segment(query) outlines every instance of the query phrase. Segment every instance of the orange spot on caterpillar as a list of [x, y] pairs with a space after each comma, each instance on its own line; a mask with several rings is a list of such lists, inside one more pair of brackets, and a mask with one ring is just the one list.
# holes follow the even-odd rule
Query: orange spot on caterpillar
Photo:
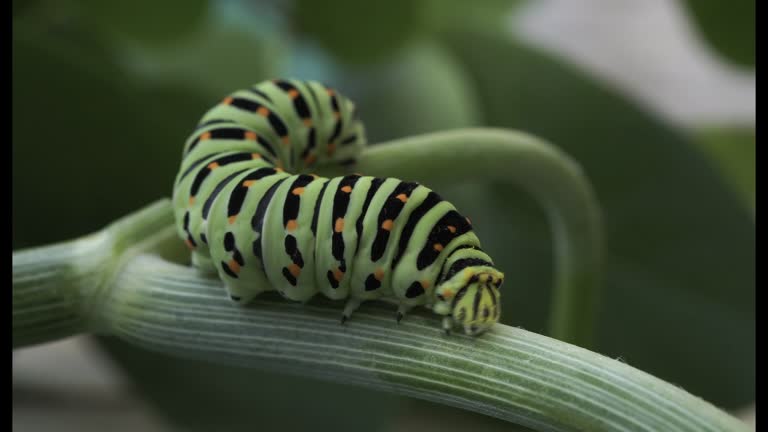
[[335, 93], [333, 89], [328, 88], [327, 91], [327, 92], [329, 96], [333, 96]]
[[245, 139], [250, 140], [256, 140], [257, 138], [257, 136], [255, 132], [251, 131], [246, 131], [245, 134]]
[[221, 102], [226, 105], [230, 105], [233, 101], [233, 98], [231, 97], [227, 97]]
[[235, 273], [239, 273], [240, 269], [240, 266], [238, 262], [234, 260], [231, 260], [228, 264], [229, 268]]
[[298, 278], [301, 272], [301, 269], [297, 264], [293, 263], [288, 266], [288, 268], [289, 272], [296, 278]]
[[334, 153], [336, 148], [336, 144], [334, 143], [329, 143], [327, 147], [327, 153], [329, 156], [333, 154]]
[[443, 291], [442, 296], [447, 299], [453, 297], [455, 293], [452, 291], [448, 289], [447, 289]]
[[455, 233], [457, 229], [456, 228], [456, 227], [450, 225], [446, 227], [449, 229], [448, 230], [452, 233]]
[[189, 206], [194, 205], [195, 201], [195, 196], [190, 196], [189, 199]]
[[374, 277], [379, 281], [381, 281], [384, 277], [384, 273], [382, 269], [381, 268], [377, 268], [374, 273]]
[[257, 153], [252, 153], [251, 157], [252, 157], [253, 160], [256, 160], [261, 159], [261, 155]]
[[276, 167], [275, 170], [277, 172], [284, 172], [284, 169], [280, 167]]
[[397, 199], [404, 203], [408, 201], [408, 196], [402, 193], [398, 195], [397, 194], [396, 199]]
[[352, 187], [348, 185], [346, 185], [340, 189], [341, 191], [347, 193], [351, 193], [352, 189]]
[[195, 247], [189, 239], [185, 239], [185, 243], [188, 247], [190, 249], [194, 250], [195, 248]]
[[339, 119], [340, 117], [340, 113], [339, 111], [335, 111], [333, 114], [336, 119]]
[[312, 124], [313, 123], [311, 118], [307, 118], [303, 119], [304, 126], [310, 127]]
[[289, 231], [294, 231], [298, 226], [297, 221], [294, 219], [290, 219], [286, 224], [286, 229]]
[[291, 99], [296, 99], [294, 98], [298, 97], [299, 93], [296, 89], [292, 89], [288, 91], [288, 94]]
[[290, 139], [288, 135], [281, 137], [281, 140], [284, 145], [289, 145], [290, 143]]
[[304, 159], [304, 161], [305, 165], [309, 165], [313, 164], [316, 160], [316, 156], [313, 154], [308, 154]]
[[219, 164], [216, 162], [212, 162], [206, 167], [210, 170], [213, 170], [219, 167]]
[[228, 218], [228, 222], [229, 224], [233, 224], [235, 221], [238, 215], [233, 215]]
[[206, 132], [202, 134], [201, 133], [200, 140], [207, 140], [211, 138], [211, 134], [210, 132]]
[[340, 233], [343, 231], [344, 227], [344, 219], [342, 218], [337, 218], [335, 222], [335, 226], [334, 228], [335, 232]]
[[263, 106], [261, 106], [256, 110], [257, 114], [263, 116], [263, 117], [267, 117], [270, 113], [269, 109]]
[[335, 268], [333, 271], [333, 275], [335, 280], [340, 281], [343, 279], [344, 273], [339, 268]]
[[429, 288], [431, 286], [431, 282], [428, 280], [424, 280], [420, 281], [420, 283], [425, 290]]
[[435, 243], [433, 246], [434, 250], [438, 252], [442, 251], [443, 249], [443, 245], [439, 243]]
[[293, 188], [292, 193], [294, 195], [299, 196], [304, 193], [305, 189], [304, 187], [298, 187], [294, 189]]
[[391, 231], [391, 230], [393, 226], [393, 221], [392, 219], [388, 219], [384, 221], [383, 220], [381, 227], [383, 230], [387, 231]]
[[253, 180], [244, 180], [242, 184], [243, 187], [251, 187], [257, 181]]

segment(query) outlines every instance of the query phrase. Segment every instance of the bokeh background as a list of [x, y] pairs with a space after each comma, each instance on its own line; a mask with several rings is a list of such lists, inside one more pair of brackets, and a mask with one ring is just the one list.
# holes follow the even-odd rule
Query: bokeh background
[[[424, 132], [472, 126], [508, 127], [534, 133], [563, 148], [584, 166], [603, 208], [607, 234], [606, 279], [598, 322], [596, 350], [667, 380], [754, 424], [755, 374], [755, 148], [754, 1], [680, 0], [548, 0], [532, 1], [390, 0], [382, 3], [347, 0], [169, 0], [165, 1], [13, 0], [13, 88], [13, 250], [69, 239], [100, 229], [109, 222], [170, 193], [183, 142], [205, 110], [235, 89], [278, 76], [322, 80], [356, 100], [372, 143]], [[176, 359], [139, 349], [109, 338], [81, 337], [13, 352], [13, 427], [20, 431], [130, 430], [173, 431], [320, 430], [510, 430], [509, 424], [423, 402], [315, 380]], [[524, 193], [457, 181], [430, 185], [472, 217], [484, 245], [507, 272], [505, 323], [545, 334], [552, 273], [551, 237], [542, 210]]]

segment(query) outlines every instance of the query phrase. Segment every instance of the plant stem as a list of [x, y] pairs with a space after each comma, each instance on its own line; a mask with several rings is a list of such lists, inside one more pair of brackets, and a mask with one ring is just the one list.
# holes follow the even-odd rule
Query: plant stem
[[238, 307], [229, 301], [218, 278], [203, 278], [193, 269], [141, 251], [159, 251], [168, 258], [179, 259], [187, 254], [174, 230], [170, 202], [166, 200], [127, 217], [99, 233], [77, 241], [14, 253], [14, 348], [87, 331], [113, 335], [140, 346], [178, 356], [286, 372], [342, 382], [437, 402], [545, 430], [584, 430], [747, 431], [746, 425], [699, 398], [623, 363], [566, 343], [500, 324], [478, 339], [462, 335], [442, 336], [439, 320], [426, 311], [409, 314], [399, 325], [394, 321], [395, 308], [376, 303], [363, 305], [346, 326], [339, 325], [340, 304], [320, 297], [303, 306], [268, 295], [260, 296], [250, 307]]
[[480, 338], [441, 335], [439, 321], [427, 313], [412, 314], [396, 325], [393, 308], [383, 304], [365, 304], [344, 327], [339, 322], [341, 304], [319, 298], [306, 305], [291, 303], [275, 296], [262, 296], [250, 307], [234, 307], [226, 297], [218, 280], [200, 278], [194, 270], [149, 256], [139, 256], [124, 268], [103, 311], [110, 333], [148, 349], [220, 363], [257, 367], [326, 379], [407, 395], [473, 411], [543, 430], [666, 430], [742, 430], [744, 425], [702, 400], [623, 363], [556, 340], [502, 325]]
[[[101, 249], [105, 240], [104, 235], [96, 235], [92, 237], [64, 244], [15, 252], [12, 259], [13, 275], [12, 317], [13, 337], [13, 347], [45, 342], [63, 338], [86, 331], [87, 321], [82, 309], [86, 298], [97, 284], [101, 274], [98, 256], [94, 257], [91, 251]], [[73, 269], [73, 263], [77, 263], [79, 271]]]
[[130, 250], [137, 252], [148, 248], [160, 251], [155, 243], [157, 232], [172, 230], [172, 210], [167, 200], [161, 200], [115, 222], [100, 232], [75, 240], [43, 247], [14, 251], [12, 260], [13, 272], [13, 311], [12, 315], [13, 347], [42, 343], [93, 330], [91, 309], [99, 307], [98, 300], [120, 262], [131, 258]]
[[422, 181], [455, 180], [479, 180], [501, 182], [512, 187], [521, 187], [539, 201], [547, 212], [552, 229], [555, 246], [555, 282], [550, 320], [550, 336], [583, 347], [591, 347], [594, 322], [597, 313], [602, 261], [603, 241], [599, 208], [591, 186], [576, 162], [557, 148], [528, 134], [500, 129], [477, 128], [434, 133], [395, 140], [366, 148], [357, 161], [355, 169], [367, 175], [390, 176]]

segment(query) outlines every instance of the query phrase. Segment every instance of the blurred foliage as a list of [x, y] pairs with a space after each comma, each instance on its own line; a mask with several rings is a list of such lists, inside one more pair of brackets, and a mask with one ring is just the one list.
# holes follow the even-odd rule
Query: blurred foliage
[[[172, 45], [150, 45], [127, 44], [120, 59], [123, 67], [135, 74], [143, 81], [160, 85], [183, 85], [191, 89], [196, 94], [207, 97], [211, 101], [219, 99], [236, 88], [245, 87], [252, 84], [254, 77], [275, 77], [280, 67], [280, 62], [267, 62], [263, 59], [280, 59], [281, 45], [278, 38], [255, 38], [250, 34], [238, 29], [233, 29], [225, 23], [218, 21], [211, 21], [184, 39]], [[232, 47], [225, 50], [221, 47]]]
[[683, 4], [687, 7], [694, 22], [708, 43], [728, 60], [745, 67], [755, 67], [756, 17], [756, 0], [736, 0], [725, 2], [718, 0], [684, 0]]
[[349, 64], [367, 64], [390, 60], [410, 42], [447, 30], [468, 29], [500, 33], [505, 25], [504, 19], [522, 0], [487, 0], [482, 7], [470, 7], [462, 0], [392, 0], [384, 2], [362, 2], [355, 0], [328, 0], [320, 2], [311, 0], [296, 0], [293, 10], [292, 28], [300, 35], [314, 40], [341, 62]]
[[295, 5], [294, 26], [298, 32], [315, 40], [325, 48], [331, 51], [344, 61], [357, 63], [374, 61], [396, 52], [420, 31], [420, 24], [423, 20], [424, 13], [423, 2], [410, 0], [391, 0], [384, 2], [363, 2], [356, 0], [336, 0], [319, 2], [312, 0], [297, 0]]
[[207, 13], [208, 0], [165, 0], [161, 2], [149, 0], [140, 0], [109, 2], [101, 0], [70, 0], [75, 2], [86, 18], [101, 31], [116, 37], [150, 43], [167, 42], [179, 39], [198, 26]]
[[[13, 0], [13, 249], [75, 237], [98, 229], [118, 217], [170, 193], [183, 142], [205, 110], [231, 90], [279, 75], [325, 80], [357, 102], [372, 142], [436, 130], [482, 125], [514, 128], [537, 134], [566, 150], [583, 165], [603, 205], [607, 234], [607, 270], [597, 350], [625, 361], [725, 408], [738, 408], [755, 400], [754, 222], [747, 208], [739, 201], [749, 189], [754, 200], [754, 135], [719, 133], [690, 137], [653, 117], [603, 84], [548, 55], [513, 40], [502, 29], [516, 1], [493, 0], [480, 9], [465, 2], [431, 0], [386, 2], [368, 10], [353, 1], [308, 2], [222, 0], [163, 7], [143, 2], [117, 7], [91, 0]], [[107, 339], [103, 344], [151, 402], [187, 430], [210, 430], [214, 425], [245, 426], [264, 418], [283, 431], [319, 427], [341, 430], [386, 428], [408, 399], [303, 379], [169, 358]], [[429, 184], [471, 217], [484, 246], [507, 272], [504, 322], [545, 334], [551, 284], [552, 256], [550, 231], [541, 208], [528, 196], [492, 185], [457, 182], [450, 184]], [[723, 12], [717, 26], [729, 25], [735, 36], [748, 21], [737, 8]], [[429, 416], [435, 407], [420, 402], [418, 411]], [[701, 153], [699, 143], [712, 152]]]
[[437, 42], [422, 42], [413, 44], [402, 50], [396, 60], [377, 67], [347, 68], [333, 84], [344, 89], [357, 104], [362, 118], [381, 119], [365, 123], [370, 142], [374, 143], [403, 136], [442, 130], [481, 125], [481, 107], [465, 71], [450, 52]]
[[421, 0], [425, 5], [426, 11], [424, 25], [429, 32], [436, 33], [448, 31], [472, 31], [500, 35], [506, 31], [509, 24], [508, 19], [517, 9], [525, 4], [526, 0], [485, 0], [482, 7], [470, 7], [465, 0]]
[[[193, 127], [207, 101], [189, 90], [175, 85], [153, 86], [138, 81], [116, 65], [107, 49], [85, 34], [62, 29], [43, 30], [18, 26], [14, 27], [12, 111], [14, 115], [13, 140], [13, 247], [17, 248], [75, 237], [95, 230], [112, 220], [153, 200], [170, 194], [175, 168], [179, 163], [180, 149], [173, 145]], [[82, 38], [91, 42], [78, 43]]]
[[709, 127], [698, 131], [695, 137], [708, 155], [719, 168], [729, 183], [739, 194], [747, 206], [754, 212], [756, 195], [756, 141], [755, 130], [751, 128], [723, 127], [725, 128]]

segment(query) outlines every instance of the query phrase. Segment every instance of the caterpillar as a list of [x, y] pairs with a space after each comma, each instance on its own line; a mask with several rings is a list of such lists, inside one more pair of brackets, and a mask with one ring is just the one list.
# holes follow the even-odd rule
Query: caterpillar
[[340, 319], [344, 323], [363, 301], [379, 299], [397, 303], [397, 323], [415, 306], [424, 306], [443, 316], [442, 327], [447, 334], [456, 326], [462, 327], [467, 335], [479, 335], [500, 320], [500, 288], [504, 277], [481, 247], [470, 221], [436, 193], [419, 183], [356, 174], [327, 179], [307, 172], [330, 164], [353, 165], [356, 157], [366, 144], [365, 130], [352, 101], [319, 82], [281, 79], [266, 81], [232, 93], [206, 112], [184, 145], [181, 164], [172, 190], [177, 232], [191, 250], [192, 264], [204, 272], [217, 273], [234, 303], [246, 304], [263, 291], [275, 290], [289, 300], [306, 302], [319, 292], [333, 300], [347, 299]]

